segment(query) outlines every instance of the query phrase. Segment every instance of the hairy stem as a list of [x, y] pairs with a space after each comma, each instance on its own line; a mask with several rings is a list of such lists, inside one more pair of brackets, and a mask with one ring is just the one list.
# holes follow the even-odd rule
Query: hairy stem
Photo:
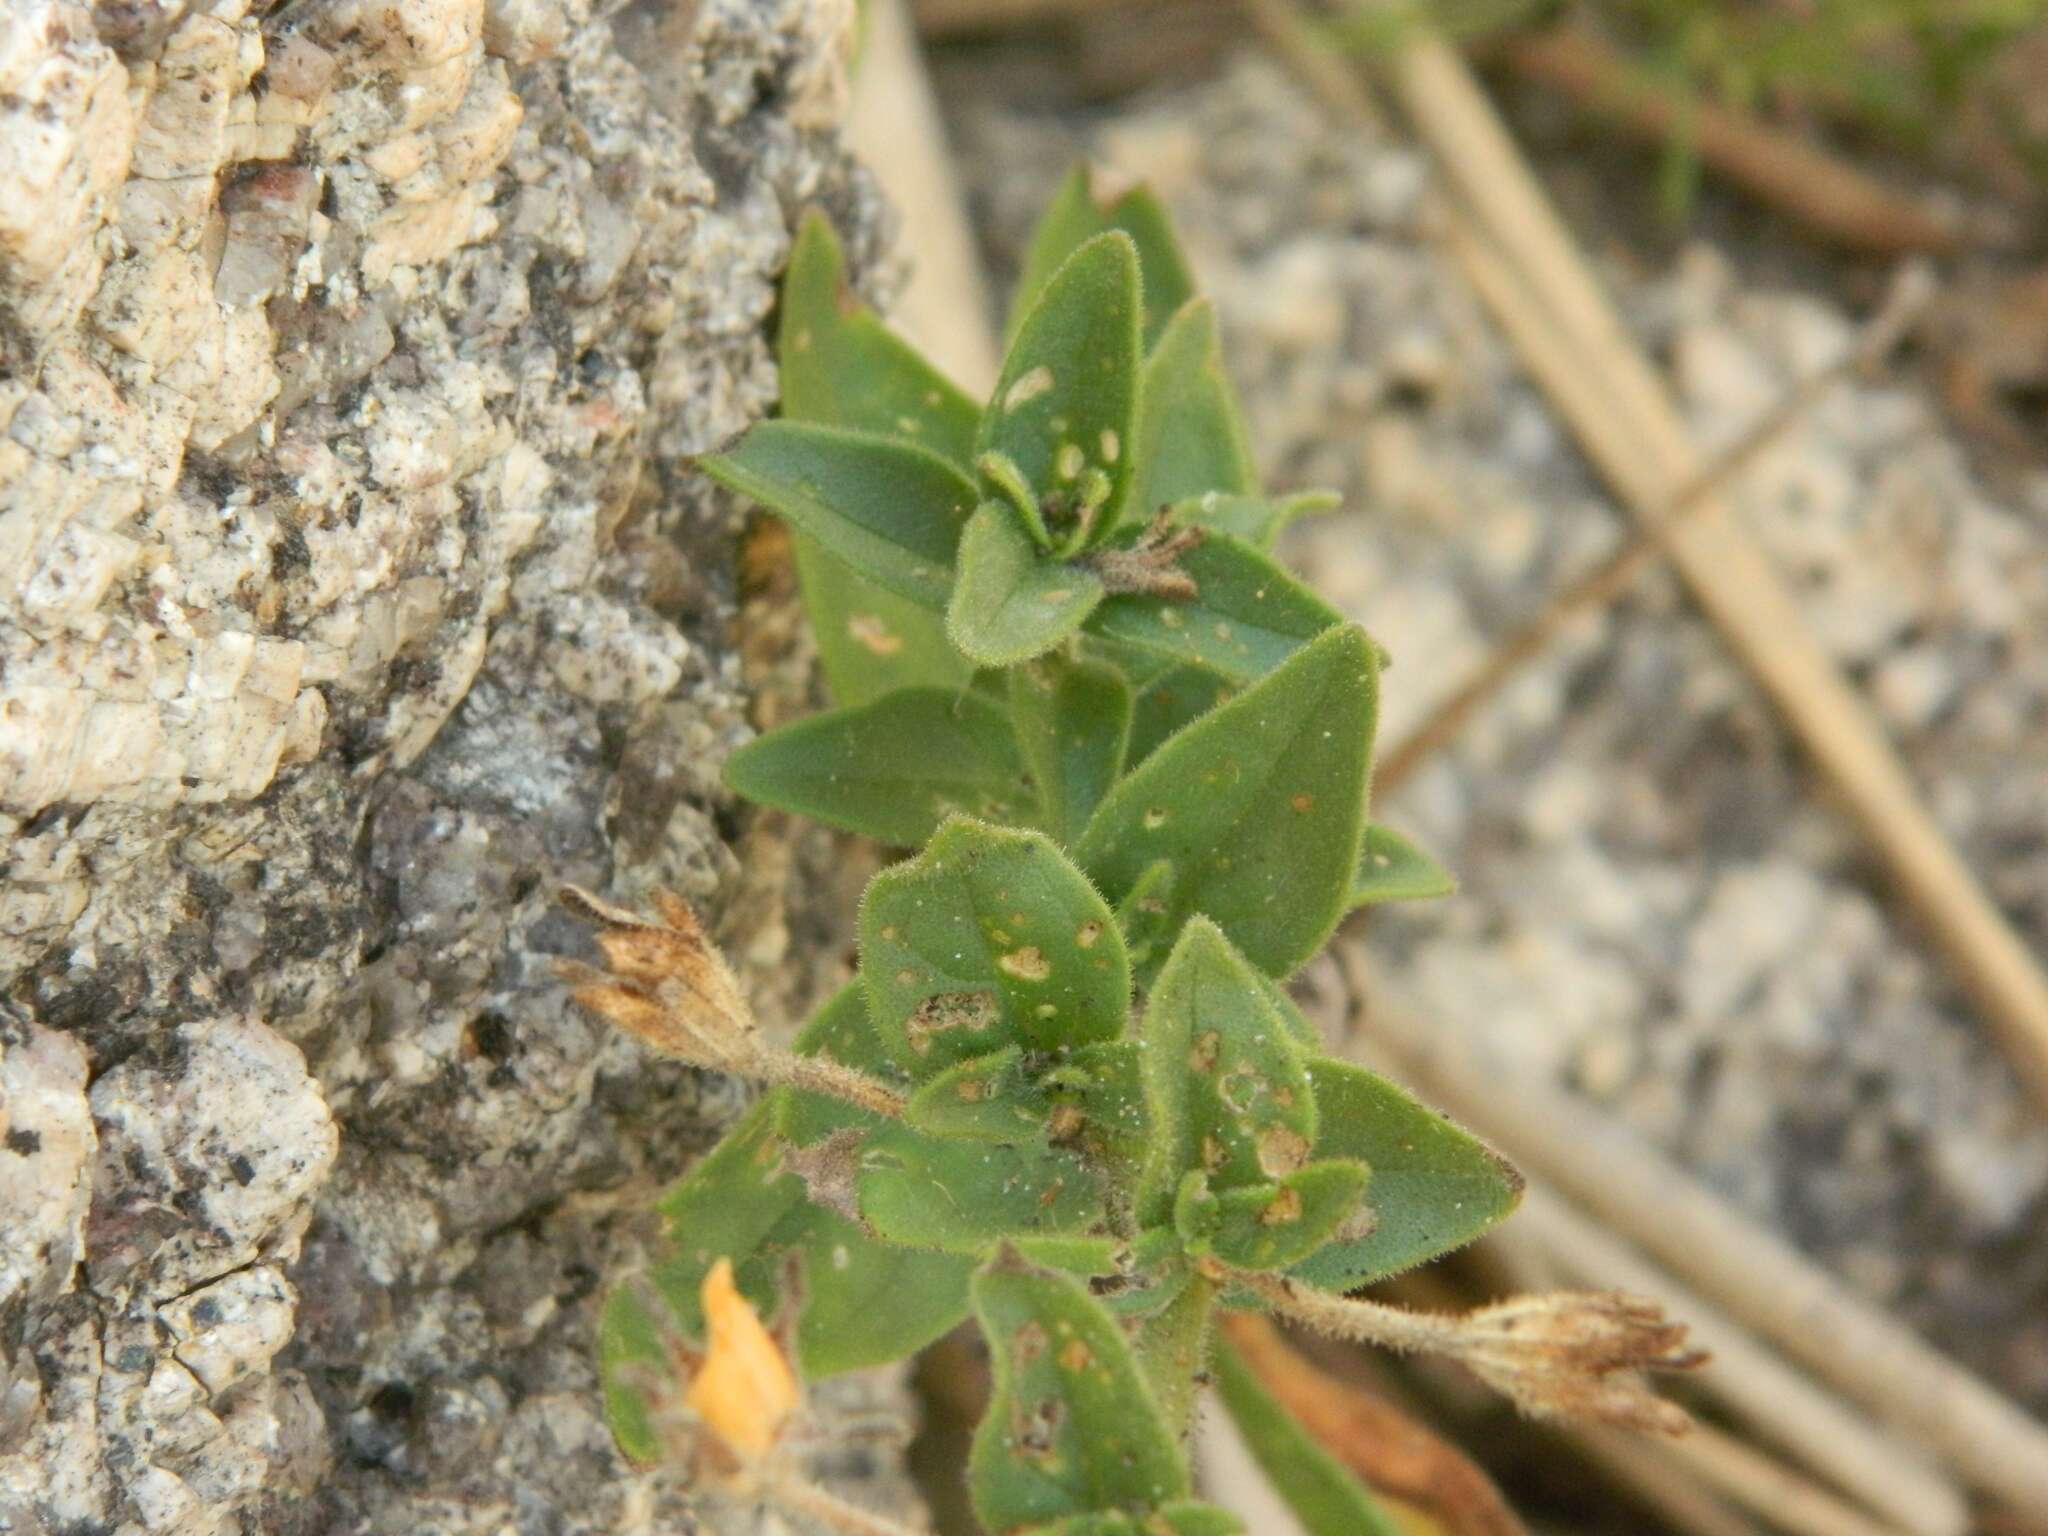
[[1616, 1292], [1557, 1293], [1517, 1297], [1464, 1314], [1421, 1313], [1323, 1292], [1275, 1274], [1224, 1267], [1224, 1277], [1257, 1293], [1283, 1316], [1329, 1334], [1400, 1351], [1439, 1353], [1457, 1361], [1532, 1416], [1588, 1420], [1681, 1434], [1691, 1422], [1683, 1410], [1651, 1393], [1644, 1372], [1686, 1370], [1704, 1363], [1706, 1354], [1685, 1347], [1685, 1326], [1670, 1321], [1654, 1302]]
[[1140, 1327], [1133, 1341], [1137, 1357], [1168, 1422], [1184, 1441], [1192, 1429], [1197, 1390], [1208, 1351], [1217, 1285], [1203, 1275], [1192, 1277], [1183, 1293]]
[[727, 1069], [739, 1074], [757, 1077], [766, 1082], [821, 1094], [892, 1119], [902, 1118], [907, 1097], [871, 1075], [827, 1057], [806, 1057], [764, 1047]]
[[851, 1503], [821, 1487], [794, 1477], [775, 1479], [764, 1487], [763, 1492], [784, 1510], [816, 1521], [845, 1536], [925, 1536], [919, 1530]]

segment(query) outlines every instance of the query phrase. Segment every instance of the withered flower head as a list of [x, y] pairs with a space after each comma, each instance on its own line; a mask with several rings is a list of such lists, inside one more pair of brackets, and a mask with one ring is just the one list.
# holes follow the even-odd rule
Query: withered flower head
[[1456, 1358], [1532, 1416], [1598, 1421], [1633, 1428], [1681, 1434], [1691, 1423], [1684, 1409], [1653, 1394], [1643, 1373], [1691, 1369], [1706, 1362], [1706, 1353], [1686, 1347], [1686, 1326], [1668, 1318], [1656, 1302], [1622, 1292], [1554, 1293], [1514, 1298], [1479, 1310], [1460, 1320]]
[[708, 940], [689, 905], [671, 891], [657, 890], [650, 897], [658, 916], [649, 920], [573, 886], [563, 886], [559, 896], [565, 906], [598, 926], [597, 943], [608, 968], [600, 972], [568, 961], [558, 963], [557, 971], [574, 984], [573, 1001], [666, 1053], [703, 1065], [733, 1068], [752, 1055], [758, 1028], [737, 982], [719, 950]]

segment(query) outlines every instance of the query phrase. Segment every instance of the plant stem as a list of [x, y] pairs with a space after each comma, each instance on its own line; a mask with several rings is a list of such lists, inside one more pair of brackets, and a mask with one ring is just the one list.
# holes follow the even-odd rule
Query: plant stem
[[891, 1119], [902, 1118], [907, 1097], [871, 1075], [827, 1057], [808, 1057], [762, 1047], [728, 1069], [740, 1074], [757, 1077], [769, 1083], [822, 1094]]
[[1230, 1279], [1261, 1296], [1280, 1314], [1319, 1332], [1401, 1352], [1457, 1353], [1462, 1319], [1456, 1315], [1414, 1312], [1390, 1305], [1331, 1294], [1294, 1282], [1272, 1272], [1229, 1269]]
[[808, 1517], [848, 1536], [925, 1536], [917, 1529], [851, 1503], [821, 1487], [794, 1477], [776, 1479], [765, 1486], [764, 1491], [773, 1501], [788, 1512]]
[[1200, 1375], [1206, 1362], [1217, 1287], [1213, 1280], [1199, 1274], [1192, 1277], [1181, 1295], [1143, 1323], [1134, 1340], [1134, 1350], [1166, 1420], [1183, 1440], [1191, 1430]]
[[1222, 1277], [1253, 1290], [1284, 1316], [1330, 1334], [1401, 1351], [1431, 1351], [1454, 1359], [1533, 1416], [1588, 1420], [1677, 1434], [1691, 1425], [1685, 1411], [1651, 1392], [1644, 1372], [1686, 1370], [1704, 1363], [1707, 1356], [1686, 1346], [1684, 1325], [1671, 1322], [1655, 1302], [1617, 1292], [1565, 1292], [1515, 1297], [1465, 1314], [1420, 1313], [1320, 1291], [1274, 1274], [1221, 1266]]

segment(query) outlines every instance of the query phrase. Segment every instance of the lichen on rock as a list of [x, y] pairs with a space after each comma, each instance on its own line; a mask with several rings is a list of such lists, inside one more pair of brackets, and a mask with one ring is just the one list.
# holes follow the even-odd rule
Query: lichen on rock
[[[796, 215], [824, 205], [864, 272], [876, 260], [880, 209], [831, 134], [850, 11], [836, 0], [213, 0], [18, 0], [0, 34], [0, 1526], [129, 1532], [753, 1529], [743, 1510], [679, 1512], [690, 1494], [629, 1472], [614, 1455], [594, 1391], [589, 1325], [601, 1281], [643, 1237], [633, 1213], [738, 1106], [730, 1084], [647, 1059], [568, 1010], [547, 961], [583, 941], [550, 900], [558, 878], [632, 894], [659, 881], [722, 911], [740, 875], [718, 761], [748, 731], [731, 560], [735, 513], [686, 464], [769, 408], [777, 386], [764, 330]], [[765, 970], [787, 940], [773, 881], [793, 855], [764, 845], [728, 936]], [[842, 1448], [834, 1470], [898, 1489], [882, 1460]], [[855, 1382], [832, 1393], [860, 1411], [895, 1388]]]

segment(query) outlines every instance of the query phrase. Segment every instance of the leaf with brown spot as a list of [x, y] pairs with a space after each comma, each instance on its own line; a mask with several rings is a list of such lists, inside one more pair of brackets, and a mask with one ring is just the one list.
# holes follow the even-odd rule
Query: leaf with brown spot
[[1186, 1496], [1189, 1478], [1177, 1447], [1118, 1323], [1081, 1285], [1066, 1276], [1033, 1267], [1012, 1254], [998, 1258], [974, 1278], [973, 1305], [989, 1345], [993, 1386], [988, 1412], [975, 1433], [968, 1477], [976, 1514], [987, 1530], [1007, 1532], [1080, 1516], [1115, 1513], [1140, 1515]]

